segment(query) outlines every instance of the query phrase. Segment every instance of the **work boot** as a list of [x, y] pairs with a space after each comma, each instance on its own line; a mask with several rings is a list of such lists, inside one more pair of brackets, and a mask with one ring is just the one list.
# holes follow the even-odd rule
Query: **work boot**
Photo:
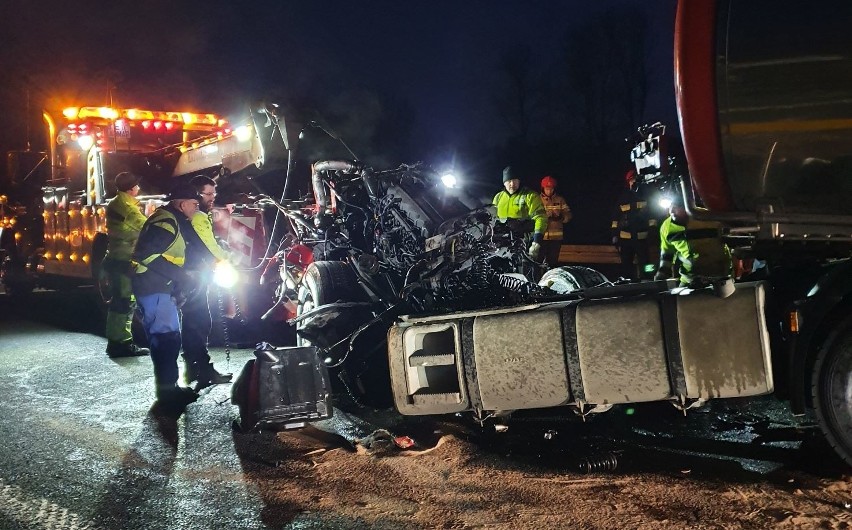
[[198, 398], [197, 393], [190, 388], [182, 387], [176, 385], [174, 386], [157, 387], [156, 395], [157, 399], [156, 405], [162, 410], [166, 412], [175, 413], [183, 412], [188, 404], [195, 402]]
[[195, 387], [195, 391], [214, 385], [228, 383], [232, 381], [233, 373], [221, 373], [216, 370], [212, 363], [204, 364], [186, 362], [185, 365], [185, 371], [184, 375], [186, 384], [190, 384], [194, 381], [198, 381]]
[[150, 354], [150, 350], [147, 348], [142, 348], [136, 345], [132, 341], [122, 342], [109, 341], [106, 350], [107, 355], [111, 358], [129, 357], [138, 356], [146, 356]]

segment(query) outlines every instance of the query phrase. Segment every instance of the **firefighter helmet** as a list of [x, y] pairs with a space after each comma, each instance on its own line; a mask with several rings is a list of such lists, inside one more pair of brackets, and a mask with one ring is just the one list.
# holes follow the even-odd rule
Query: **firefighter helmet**
[[544, 177], [541, 181], [541, 187], [544, 188], [556, 188], [557, 184], [557, 181], [553, 177], [548, 175]]
[[635, 181], [636, 177], [636, 173], [634, 169], [629, 169], [625, 175], [625, 182]]

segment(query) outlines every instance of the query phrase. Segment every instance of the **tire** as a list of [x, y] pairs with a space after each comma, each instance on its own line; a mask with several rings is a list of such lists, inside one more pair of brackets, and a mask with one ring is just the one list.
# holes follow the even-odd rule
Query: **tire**
[[[385, 354], [366, 360], [364, 356], [369, 355], [372, 349], [386, 347], [385, 338], [387, 330], [374, 327], [367, 334], [359, 336], [355, 351], [349, 356], [349, 342], [344, 339], [373, 317], [373, 313], [362, 306], [336, 317], [334, 321], [324, 327], [315, 335], [316, 343], [299, 334], [302, 324], [297, 322], [297, 346], [315, 345], [323, 349], [329, 369], [333, 370], [332, 387], [336, 395], [347, 402], [351, 396], [363, 405], [383, 408], [391, 405], [390, 378]], [[300, 316], [319, 306], [336, 302], [360, 302], [366, 300], [365, 293], [358, 284], [350, 266], [342, 262], [330, 261], [319, 261], [308, 265], [298, 292], [297, 315]]]
[[36, 286], [34, 281], [27, 277], [23, 264], [16, 260], [10, 255], [6, 255], [0, 265], [0, 279], [2, 279], [4, 290], [9, 296], [19, 301], [25, 301]]
[[544, 274], [538, 284], [547, 287], [560, 294], [564, 294], [609, 283], [609, 280], [601, 273], [594, 269], [582, 266], [571, 266], [557, 267], [549, 270]]
[[837, 328], [830, 336], [818, 354], [814, 367], [811, 389], [815, 411], [820, 427], [828, 442], [835, 451], [847, 464], [852, 465], [852, 401], [849, 397], [852, 393], [852, 315], [840, 322]]
[[[303, 279], [299, 287], [296, 314], [300, 316], [320, 306], [339, 301], [347, 302], [360, 301], [364, 298], [363, 293], [358, 285], [351, 267], [343, 262], [331, 261], [318, 261], [312, 263], [306, 268]], [[354, 314], [350, 317], [344, 318], [329, 329], [325, 329], [321, 337], [316, 337], [317, 346], [328, 350], [341, 339], [353, 331], [361, 320]], [[302, 346], [312, 345], [312, 342], [298, 333], [304, 327], [304, 323], [297, 323], [296, 327], [297, 335], [297, 345]], [[334, 351], [340, 351], [344, 348], [336, 347]]]

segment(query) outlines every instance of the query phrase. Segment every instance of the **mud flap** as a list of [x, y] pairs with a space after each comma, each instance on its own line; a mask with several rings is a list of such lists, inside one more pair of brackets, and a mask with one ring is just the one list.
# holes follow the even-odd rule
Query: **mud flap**
[[240, 414], [239, 425], [234, 425], [242, 432], [266, 430], [279, 431], [305, 427], [308, 422], [331, 418], [333, 410], [330, 401], [330, 383], [326, 367], [319, 357], [315, 347], [288, 347], [276, 348], [266, 345], [254, 352], [255, 358], [248, 361], [234, 383], [232, 389], [232, 402], [238, 406]]

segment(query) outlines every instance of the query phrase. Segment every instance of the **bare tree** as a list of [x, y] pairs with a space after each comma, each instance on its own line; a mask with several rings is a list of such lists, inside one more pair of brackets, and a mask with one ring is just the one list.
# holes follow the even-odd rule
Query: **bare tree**
[[508, 129], [510, 137], [529, 145], [536, 120], [536, 116], [542, 104], [543, 94], [543, 87], [540, 75], [536, 73], [532, 61], [532, 53], [529, 47], [524, 44], [504, 51], [500, 56], [497, 63], [497, 68], [503, 86], [498, 87], [497, 94], [494, 99], [494, 105], [498, 114]]
[[623, 137], [625, 131], [633, 130], [643, 122], [648, 82], [646, 68], [647, 24], [643, 14], [639, 9], [623, 10], [609, 11], [567, 34], [564, 54], [563, 71], [566, 78], [566, 91], [572, 112], [582, 117], [593, 145], [602, 146], [617, 138]]

